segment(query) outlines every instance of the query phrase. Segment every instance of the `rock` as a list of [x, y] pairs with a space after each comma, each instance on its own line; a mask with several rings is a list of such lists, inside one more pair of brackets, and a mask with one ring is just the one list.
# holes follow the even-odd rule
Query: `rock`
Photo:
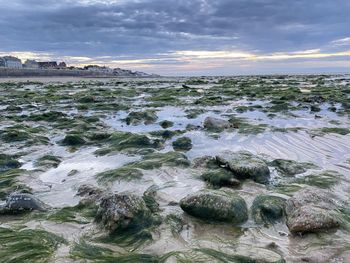
[[232, 127], [230, 122], [219, 118], [211, 117], [207, 117], [204, 121], [204, 128], [210, 130], [221, 130]]
[[82, 197], [80, 204], [86, 205], [91, 204], [95, 204], [99, 202], [106, 194], [106, 192], [99, 188], [91, 185], [81, 185], [78, 189], [77, 194], [75, 195]]
[[19, 214], [25, 212], [29, 212], [34, 210], [41, 211], [46, 211], [48, 208], [48, 206], [38, 199], [31, 194], [23, 193], [13, 193], [7, 197], [6, 202], [4, 206], [0, 208], [0, 214]]
[[180, 207], [187, 213], [191, 215], [199, 218], [212, 220], [217, 221], [221, 221], [230, 222], [236, 224], [242, 223], [247, 220], [248, 216], [247, 207], [244, 199], [236, 194], [232, 193], [227, 193], [219, 191], [211, 190], [205, 190], [193, 194], [188, 196], [184, 198], [180, 201]]
[[205, 172], [201, 175], [202, 179], [206, 181], [214, 186], [218, 187], [227, 186], [238, 186], [240, 185], [240, 181], [234, 177], [233, 173], [223, 168], [216, 168], [218, 169], [213, 169], [206, 172]]
[[192, 147], [192, 143], [190, 138], [186, 137], [182, 137], [180, 138], [179, 138], [172, 143], [174, 150], [182, 150], [187, 151], [191, 149]]
[[330, 192], [312, 187], [307, 187], [295, 193], [293, 197], [289, 199], [286, 203], [287, 226], [292, 233], [298, 233], [317, 232], [337, 227], [341, 224], [341, 218], [338, 212], [341, 206], [336, 200], [338, 199]]
[[64, 139], [61, 141], [61, 145], [68, 146], [80, 146], [85, 144], [86, 142], [80, 135], [74, 134], [67, 134]]
[[102, 223], [103, 226], [112, 233], [113, 232], [120, 229], [125, 229], [134, 226], [138, 227], [148, 223], [151, 217], [151, 213], [147, 206], [145, 202], [142, 198], [135, 195], [129, 194], [112, 194], [102, 198], [102, 199], [97, 212], [96, 221]]
[[316, 168], [316, 166], [310, 163], [302, 163], [291, 160], [277, 159], [270, 163], [270, 165], [276, 167], [277, 170], [284, 175], [288, 176], [292, 176], [306, 172], [308, 168]]
[[126, 118], [125, 121], [127, 124], [128, 125], [138, 125], [142, 123], [146, 124], [145, 125], [153, 123], [158, 119], [156, 112], [152, 110], [147, 110], [145, 111], [138, 111], [130, 112]]
[[264, 195], [259, 195], [261, 196], [257, 196], [253, 202], [252, 207], [252, 216], [256, 223], [260, 224], [261, 223], [273, 223], [278, 220], [282, 218], [284, 216], [285, 204], [286, 200], [284, 198], [276, 196]]
[[239, 151], [237, 152], [225, 151], [220, 154], [216, 156], [217, 162], [221, 164], [226, 166], [238, 179], [251, 179], [256, 182], [264, 184], [268, 182], [270, 177], [270, 172], [268, 167], [266, 163], [262, 160], [256, 156], [247, 151]]
[[162, 121], [158, 124], [164, 129], [166, 129], [172, 127], [174, 123], [172, 121], [165, 120], [163, 121]]

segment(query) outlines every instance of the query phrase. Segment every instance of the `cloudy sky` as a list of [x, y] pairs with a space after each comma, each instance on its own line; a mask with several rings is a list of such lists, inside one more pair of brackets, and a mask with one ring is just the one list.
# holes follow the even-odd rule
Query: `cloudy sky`
[[63, 60], [73, 65], [99, 64], [167, 75], [214, 75], [284, 73], [350, 72], [350, 0], [183, 0], [10, 0], [0, 0], [0, 55], [11, 54], [22, 58], [34, 58], [38, 60]]

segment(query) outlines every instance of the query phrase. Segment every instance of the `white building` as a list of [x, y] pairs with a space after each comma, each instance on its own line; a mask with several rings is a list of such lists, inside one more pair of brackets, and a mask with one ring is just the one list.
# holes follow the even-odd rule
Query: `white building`
[[32, 68], [36, 69], [39, 68], [39, 64], [38, 62], [34, 60], [29, 60], [29, 59], [25, 61], [24, 66], [26, 68]]
[[21, 60], [15, 57], [11, 56], [6, 56], [1, 58], [0, 66], [3, 66], [9, 68], [22, 68], [22, 64]]

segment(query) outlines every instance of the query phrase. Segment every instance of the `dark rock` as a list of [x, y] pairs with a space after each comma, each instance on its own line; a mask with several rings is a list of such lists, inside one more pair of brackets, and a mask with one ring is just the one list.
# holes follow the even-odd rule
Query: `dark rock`
[[245, 202], [243, 198], [234, 193], [227, 193], [219, 191], [211, 190], [205, 190], [190, 195], [184, 198], [180, 202], [180, 207], [187, 213], [193, 216], [200, 218], [209, 220], [230, 222], [236, 224], [242, 223], [247, 220], [248, 216], [247, 207]]
[[85, 144], [86, 143], [84, 139], [80, 136], [75, 134], [69, 134], [65, 136], [65, 137], [61, 142], [62, 145], [67, 146], [80, 146]]
[[182, 150], [187, 151], [191, 149], [192, 147], [192, 143], [190, 138], [186, 137], [182, 137], [180, 138], [179, 138], [172, 143], [174, 150]]
[[162, 128], [166, 129], [173, 126], [174, 123], [172, 121], [164, 120], [165, 121], [161, 121], [159, 124]]
[[7, 197], [5, 205], [0, 209], [0, 214], [18, 214], [35, 210], [40, 211], [46, 211], [48, 208], [48, 206], [38, 199], [31, 194], [25, 193], [12, 193], [11, 195]]
[[206, 181], [214, 186], [218, 187], [227, 186], [239, 186], [241, 182], [237, 179], [236, 179], [233, 173], [223, 168], [219, 168], [211, 170], [205, 172], [201, 175], [202, 179]]
[[253, 203], [252, 208], [252, 216], [256, 223], [260, 224], [263, 223], [273, 223], [278, 220], [279, 220], [284, 216], [285, 204], [286, 200], [283, 197], [265, 195], [261, 195], [257, 197], [256, 197]]
[[298, 162], [291, 160], [280, 159], [276, 159], [270, 163], [270, 165], [276, 167], [277, 170], [284, 175], [288, 176], [292, 176], [294, 175], [303, 173], [307, 171], [307, 169], [314, 168], [316, 168], [316, 166], [311, 163], [299, 162]]
[[263, 184], [268, 182], [270, 177], [270, 172], [268, 167], [266, 163], [261, 159], [247, 151], [239, 151], [237, 152], [225, 151], [220, 154], [216, 156], [218, 163], [224, 165], [239, 179], [251, 179], [259, 183], [263, 183]]

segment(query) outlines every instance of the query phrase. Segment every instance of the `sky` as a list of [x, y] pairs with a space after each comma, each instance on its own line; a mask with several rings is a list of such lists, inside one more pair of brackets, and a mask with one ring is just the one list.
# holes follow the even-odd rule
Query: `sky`
[[13, 55], [23, 59], [50, 60], [65, 61], [70, 65], [81, 66], [91, 64], [103, 65], [165, 75], [180, 76], [300, 73], [315, 73], [350, 72], [350, 0], [152, 0], [0, 0], [0, 55]]

